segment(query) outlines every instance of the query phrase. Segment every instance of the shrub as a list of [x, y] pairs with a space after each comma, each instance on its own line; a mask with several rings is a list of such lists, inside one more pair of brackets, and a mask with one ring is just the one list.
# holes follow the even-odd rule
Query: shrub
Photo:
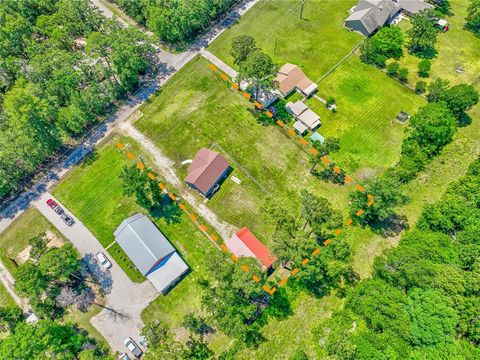
[[398, 63], [399, 62], [393, 62], [387, 65], [387, 74], [390, 76], [394, 77], [398, 75], [398, 73], [400, 66]]
[[418, 81], [416, 84], [415, 88], [415, 92], [421, 94], [425, 92], [426, 90], [426, 86], [427, 86], [425, 81]]
[[408, 69], [406, 68], [401, 68], [398, 72], [398, 79], [402, 82], [406, 83], [408, 80]]
[[429, 73], [431, 68], [431, 61], [428, 59], [424, 59], [420, 61], [418, 65], [418, 75], [423, 78], [425, 78], [429, 77]]

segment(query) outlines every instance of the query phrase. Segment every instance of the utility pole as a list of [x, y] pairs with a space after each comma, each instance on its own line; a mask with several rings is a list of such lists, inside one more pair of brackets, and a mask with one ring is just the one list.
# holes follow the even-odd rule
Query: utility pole
[[303, 12], [304, 8], [305, 0], [303, 0], [301, 6], [300, 19], [303, 19]]

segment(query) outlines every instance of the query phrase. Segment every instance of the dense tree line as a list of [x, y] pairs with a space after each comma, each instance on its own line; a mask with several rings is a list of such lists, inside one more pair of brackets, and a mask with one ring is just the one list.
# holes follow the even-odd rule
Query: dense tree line
[[149, 69], [154, 57], [154, 49], [142, 33], [132, 28], [121, 28], [116, 22], [106, 19], [86, 0], [8, 0], [0, 2], [0, 198], [16, 190], [22, 180], [32, 175], [63, 146], [71, 144], [89, 126], [104, 117], [112, 108], [116, 101], [135, 89], [142, 75]]
[[478, 234], [480, 227], [480, 159], [472, 164], [464, 177], [450, 185], [442, 198], [436, 202], [425, 206], [416, 227], [402, 237], [398, 247], [388, 250], [385, 255], [375, 260], [373, 277], [362, 281], [348, 293], [345, 309], [339, 311], [316, 331], [316, 335], [325, 342], [325, 350], [335, 359], [402, 359], [406, 358], [465, 359], [478, 359], [480, 355], [478, 346], [480, 342], [480, 324], [477, 317], [480, 312], [480, 243]]
[[470, 0], [470, 4], [467, 11], [467, 15], [466, 19], [465, 28], [475, 34], [480, 36], [480, 0]]
[[194, 1], [186, 0], [112, 0], [117, 4], [131, 17], [154, 33], [164, 42], [170, 45], [180, 46], [184, 46], [191, 42], [202, 30], [206, 29], [211, 22], [222, 14], [239, 0], [198, 0]]

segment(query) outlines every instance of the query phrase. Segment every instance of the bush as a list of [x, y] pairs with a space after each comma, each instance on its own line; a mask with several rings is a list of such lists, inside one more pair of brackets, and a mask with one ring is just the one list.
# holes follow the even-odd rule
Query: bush
[[387, 65], [387, 74], [392, 77], [396, 77], [398, 74], [398, 73], [400, 66], [398, 63], [399, 62], [393, 62]]
[[407, 68], [401, 68], [398, 72], [398, 78], [400, 81], [405, 83], [408, 82], [408, 73], [409, 73]]
[[428, 59], [424, 59], [420, 61], [418, 65], [418, 75], [423, 78], [425, 78], [429, 77], [429, 73], [431, 68], [431, 61]]
[[425, 81], [418, 81], [416, 84], [415, 88], [415, 92], [419, 94], [421, 94], [425, 92], [426, 91], [426, 87], [427, 85]]

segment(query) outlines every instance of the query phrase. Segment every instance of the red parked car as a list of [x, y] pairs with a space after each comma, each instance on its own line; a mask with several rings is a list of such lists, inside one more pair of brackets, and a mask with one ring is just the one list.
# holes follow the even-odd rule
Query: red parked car
[[49, 207], [53, 209], [57, 206], [59, 205], [52, 199], [48, 199], [46, 202]]

